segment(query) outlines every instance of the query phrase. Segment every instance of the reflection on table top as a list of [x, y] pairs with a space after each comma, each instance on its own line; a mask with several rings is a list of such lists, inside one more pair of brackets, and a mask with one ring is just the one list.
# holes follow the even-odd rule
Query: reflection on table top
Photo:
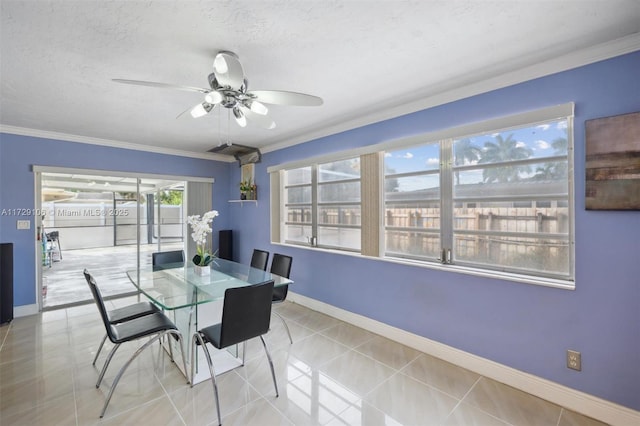
[[211, 265], [210, 275], [201, 276], [196, 273], [192, 263], [163, 265], [163, 269], [153, 270], [150, 265], [139, 270], [127, 270], [128, 277], [137, 288], [151, 300], [166, 310], [171, 310], [223, 299], [226, 288], [238, 287], [256, 284], [273, 279], [275, 287], [281, 286], [293, 283], [291, 280], [271, 273], [232, 261], [216, 258]]

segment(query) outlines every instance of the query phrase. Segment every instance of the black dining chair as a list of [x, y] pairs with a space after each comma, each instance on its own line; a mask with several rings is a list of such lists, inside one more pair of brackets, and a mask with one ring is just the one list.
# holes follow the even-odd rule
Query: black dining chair
[[[272, 260], [270, 272], [289, 279], [292, 265], [292, 257], [285, 255], [275, 253]], [[287, 296], [288, 290], [288, 285], [282, 285], [274, 288], [272, 300], [273, 304], [284, 302]], [[274, 310], [274, 312], [283, 323], [291, 343], [293, 343], [290, 331], [286, 322], [282, 316], [278, 312]]]
[[114, 344], [100, 373], [95, 387], [98, 388], [115, 353], [122, 343], [131, 342], [142, 338], [151, 337], [148, 341], [139, 347], [120, 369], [112, 384], [99, 418], [103, 417], [115, 389], [124, 372], [137, 356], [153, 343], [165, 335], [172, 335], [180, 344], [184, 370], [187, 376], [186, 358], [184, 351], [182, 336], [175, 325], [162, 312], [157, 312], [113, 325], [109, 320], [101, 293], [95, 280], [85, 268], [84, 274], [93, 296], [110, 341]]
[[246, 349], [246, 341], [259, 336], [262, 343], [269, 362], [276, 394], [278, 397], [278, 389], [272, 359], [263, 337], [269, 331], [274, 281], [272, 280], [258, 284], [242, 287], [230, 288], [225, 291], [223, 306], [222, 318], [220, 323], [206, 327], [194, 333], [192, 340], [191, 365], [191, 386], [193, 387], [194, 368], [196, 347], [201, 346], [208, 364], [214, 390], [218, 420], [218, 424], [221, 425], [221, 420], [218, 391], [215, 373], [210, 354], [206, 346], [207, 342], [219, 350], [243, 342], [243, 354], [242, 365], [244, 365], [244, 356]]
[[252, 255], [250, 266], [254, 268], [259, 269], [266, 271], [268, 263], [269, 256], [269, 252], [261, 250], [254, 249]]
[[152, 270], [168, 269], [183, 266], [185, 257], [184, 250], [176, 250], [172, 251], [156, 252], [152, 253]]
[[[110, 324], [114, 325], [159, 312], [162, 312], [156, 305], [148, 301], [144, 301], [112, 310], [106, 312], [107, 318]], [[95, 365], [101, 351], [107, 338], [107, 333], [105, 333], [91, 365]]]

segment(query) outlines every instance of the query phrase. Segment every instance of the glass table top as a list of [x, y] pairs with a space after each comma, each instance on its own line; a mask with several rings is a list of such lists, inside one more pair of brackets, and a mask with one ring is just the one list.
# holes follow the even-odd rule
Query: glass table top
[[223, 259], [217, 258], [210, 264], [210, 274], [202, 276], [197, 274], [191, 262], [164, 265], [160, 268], [154, 268], [150, 265], [139, 270], [126, 271], [131, 281], [144, 295], [164, 309], [172, 310], [223, 299], [225, 290], [229, 288], [245, 286], [273, 280], [275, 287], [292, 284], [292, 280], [246, 265]]

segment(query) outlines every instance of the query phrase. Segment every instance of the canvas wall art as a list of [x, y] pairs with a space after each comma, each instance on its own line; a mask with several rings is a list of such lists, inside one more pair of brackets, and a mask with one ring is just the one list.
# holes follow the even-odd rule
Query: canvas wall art
[[640, 210], [640, 112], [636, 112], [617, 116], [586, 120], [586, 210]]

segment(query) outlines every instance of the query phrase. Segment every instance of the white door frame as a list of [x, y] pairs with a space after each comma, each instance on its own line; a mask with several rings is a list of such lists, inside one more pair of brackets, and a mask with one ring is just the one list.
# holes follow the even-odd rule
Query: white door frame
[[[211, 177], [202, 177], [156, 174], [105, 170], [74, 168], [51, 166], [32, 165], [32, 170], [34, 174], [34, 211], [37, 213], [42, 210], [42, 186], [41, 181], [42, 173], [80, 174], [84, 175], [105, 176], [136, 178], [138, 181], [138, 192], [139, 188], [140, 179], [154, 179], [184, 181], [186, 183], [193, 182], [208, 183], [213, 184], [216, 180]], [[35, 280], [36, 300], [38, 312], [42, 312], [43, 308], [42, 279], [43, 272], [42, 257], [42, 241], [38, 238], [42, 228], [42, 217], [36, 213], [34, 223], [34, 235], [36, 260], [35, 265]], [[138, 269], [140, 264], [139, 243], [140, 245], [139, 225], [138, 228], [137, 245]], [[138, 226], [140, 221], [139, 214], [139, 208], [136, 208], [137, 220]], [[183, 235], [189, 235], [188, 231], [183, 233]], [[186, 202], [183, 198], [183, 204]], [[184, 226], [186, 226], [186, 220]]]

